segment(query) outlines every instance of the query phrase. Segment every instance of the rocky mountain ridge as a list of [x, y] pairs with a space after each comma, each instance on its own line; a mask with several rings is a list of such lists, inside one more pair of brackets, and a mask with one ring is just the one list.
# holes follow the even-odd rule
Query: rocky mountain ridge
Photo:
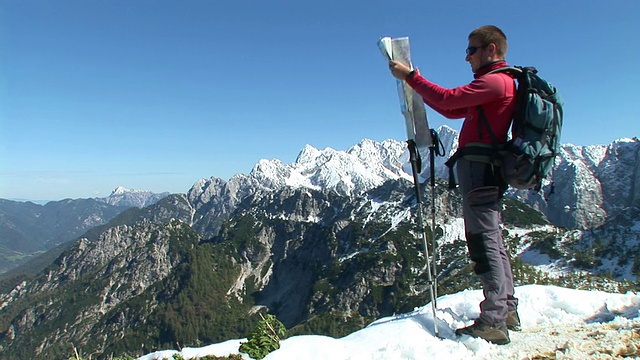
[[[307, 145], [291, 165], [276, 159], [259, 161], [248, 175], [238, 174], [227, 181], [216, 177], [199, 180], [186, 192], [192, 218], [186, 221], [206, 237], [215, 235], [221, 224], [247, 196], [259, 192], [269, 192], [286, 186], [328, 190], [344, 196], [357, 196], [387, 181], [401, 179], [411, 181], [410, 168], [405, 143], [393, 140], [378, 142], [365, 139], [346, 151], [338, 151], [330, 148], [319, 150]], [[638, 139], [619, 139], [608, 145], [576, 146], [566, 143], [557, 158], [553, 175], [555, 192], [551, 194], [551, 187], [548, 182], [539, 194], [526, 191], [509, 191], [508, 196], [522, 200], [545, 214], [553, 224], [567, 228], [594, 229], [640, 205], [638, 166], [640, 158]], [[82, 234], [86, 230], [105, 223], [126, 207], [146, 207], [169, 195], [118, 187], [109, 197], [101, 199], [69, 199], [44, 205], [4, 201], [0, 205], [0, 224], [4, 229], [1, 241], [7, 249], [1, 256], [5, 259], [5, 271], [33, 256]], [[449, 173], [443, 162], [457, 149], [457, 132], [444, 125], [438, 131], [446, 155], [435, 159], [437, 177], [446, 178]], [[422, 154], [423, 170], [420, 179], [424, 182], [429, 176], [429, 154]], [[39, 215], [47, 209], [55, 207], [56, 225], [42, 220], [47, 217]], [[106, 207], [101, 202], [108, 205], [104, 210], [83, 208], [90, 205], [96, 208]], [[61, 223], [59, 219], [68, 219], [69, 223]], [[6, 209], [17, 206], [23, 210]], [[84, 213], [74, 215], [73, 211]]]
[[[606, 145], [577, 146], [565, 143], [556, 158], [552, 184], [548, 180], [540, 193], [510, 190], [507, 195], [524, 201], [545, 214], [553, 224], [568, 228], [591, 229], [603, 225], [609, 217], [614, 217], [630, 208], [640, 208], [640, 143], [637, 138], [623, 138]], [[239, 174], [227, 181], [217, 178], [199, 180], [187, 194], [197, 209], [226, 192], [229, 206], [233, 207], [243, 196], [257, 189], [275, 190], [286, 186], [330, 190], [342, 195], [357, 196], [389, 180], [405, 179], [412, 182], [406, 144], [395, 140], [377, 142], [366, 139], [346, 151], [337, 151], [330, 148], [319, 150], [308, 145], [302, 150], [294, 164], [285, 164], [277, 159], [259, 161], [249, 175]], [[443, 163], [456, 151], [458, 132], [447, 126], [442, 126], [438, 131], [445, 156], [435, 158], [435, 177], [448, 179], [448, 169]], [[421, 182], [429, 178], [429, 154], [422, 154], [422, 165]]]

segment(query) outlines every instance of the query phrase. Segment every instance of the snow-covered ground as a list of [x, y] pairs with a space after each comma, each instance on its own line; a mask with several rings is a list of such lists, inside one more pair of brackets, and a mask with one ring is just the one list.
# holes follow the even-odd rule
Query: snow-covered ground
[[[634, 293], [620, 294], [570, 289], [554, 286], [526, 285], [517, 288], [516, 296], [520, 299], [519, 312], [522, 323], [522, 332], [510, 332], [511, 344], [499, 346], [466, 336], [460, 337], [455, 336], [455, 329], [472, 323], [479, 313], [478, 305], [482, 298], [482, 290], [470, 290], [440, 297], [437, 301], [437, 326], [440, 338], [436, 337], [432, 309], [430, 304], [411, 312], [380, 319], [363, 329], [342, 338], [313, 335], [295, 336], [282, 341], [280, 349], [268, 355], [264, 360], [334, 360], [345, 359], [355, 360], [468, 359], [579, 359], [640, 358], [640, 297]], [[210, 355], [223, 356], [237, 353], [242, 338], [200, 348], [185, 348], [181, 351], [171, 350], [160, 351], [140, 357], [139, 360], [171, 359], [175, 353], [187, 359]], [[244, 359], [251, 359], [243, 353]]]

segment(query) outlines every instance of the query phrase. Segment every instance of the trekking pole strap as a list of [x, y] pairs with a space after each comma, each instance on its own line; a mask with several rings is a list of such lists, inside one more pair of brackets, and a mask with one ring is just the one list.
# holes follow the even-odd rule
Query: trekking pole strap
[[463, 156], [460, 148], [445, 162], [445, 164], [449, 169], [449, 179], [448, 188], [451, 189], [455, 189], [457, 185], [455, 178], [454, 169], [455, 164], [459, 158]]
[[422, 171], [422, 161], [421, 156], [417, 148], [416, 144], [414, 140], [408, 140], [407, 143], [410, 157], [410, 161], [411, 163], [415, 163], [417, 173], [421, 173]]

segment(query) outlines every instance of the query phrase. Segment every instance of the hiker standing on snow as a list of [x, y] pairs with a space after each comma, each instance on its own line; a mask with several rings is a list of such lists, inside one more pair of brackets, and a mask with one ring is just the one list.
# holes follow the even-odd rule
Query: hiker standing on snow
[[[506, 344], [510, 342], [508, 329], [519, 330], [520, 322], [517, 312], [517, 300], [514, 296], [513, 276], [510, 261], [503, 242], [500, 226], [500, 202], [507, 185], [501, 177], [499, 169], [488, 162], [478, 161], [477, 157], [468, 159], [463, 156], [457, 160], [457, 174], [463, 198], [463, 213], [467, 245], [470, 257], [475, 262], [474, 271], [482, 280], [484, 299], [480, 304], [480, 317], [470, 326], [456, 330], [456, 335], [468, 335], [499, 344]], [[494, 70], [508, 66], [505, 60], [507, 41], [505, 34], [497, 27], [489, 25], [480, 27], [469, 34], [465, 61], [470, 63], [475, 79], [466, 85], [451, 89], [444, 88], [424, 78], [419, 72], [393, 60], [389, 62], [389, 68], [396, 78], [406, 81], [423, 99], [426, 104], [447, 118], [454, 119], [465, 118], [459, 136], [458, 149], [471, 149], [480, 142], [487, 149], [492, 147], [492, 136], [498, 144], [507, 143], [507, 135], [515, 109], [516, 87], [514, 79], [504, 72], [487, 74]], [[480, 119], [479, 111], [483, 112], [490, 125], [493, 136]]]

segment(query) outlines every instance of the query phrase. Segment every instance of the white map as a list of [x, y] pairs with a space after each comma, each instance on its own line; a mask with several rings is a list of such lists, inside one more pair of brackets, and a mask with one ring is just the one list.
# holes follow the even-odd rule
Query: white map
[[[418, 148], [422, 153], [426, 153], [426, 149], [432, 145], [432, 141], [427, 119], [424, 103], [420, 95], [415, 92], [405, 81], [397, 80], [398, 92], [400, 100], [401, 111], [405, 118], [405, 122], [407, 134], [407, 140], [413, 140]], [[400, 61], [413, 69], [410, 52], [409, 37], [404, 37], [398, 38], [384, 37], [378, 41], [378, 45], [384, 56], [389, 60]]]

